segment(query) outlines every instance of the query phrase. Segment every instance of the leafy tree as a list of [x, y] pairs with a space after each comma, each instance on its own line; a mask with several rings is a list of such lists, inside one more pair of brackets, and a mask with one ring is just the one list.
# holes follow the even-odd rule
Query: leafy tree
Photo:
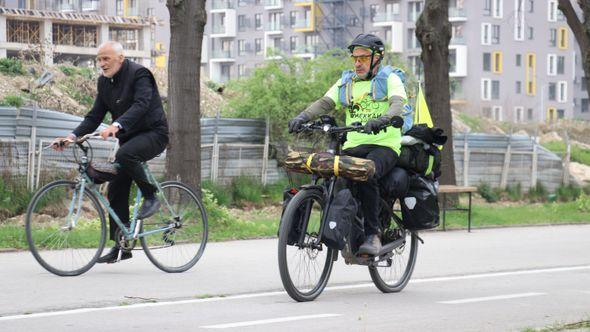
[[572, 5], [572, 0], [559, 0], [558, 7], [562, 12], [566, 18], [567, 22], [575, 37], [581, 53], [582, 61], [582, 66], [585, 73], [586, 89], [590, 97], [590, 2], [586, 0], [580, 0], [576, 1], [583, 14], [583, 21], [581, 21]]

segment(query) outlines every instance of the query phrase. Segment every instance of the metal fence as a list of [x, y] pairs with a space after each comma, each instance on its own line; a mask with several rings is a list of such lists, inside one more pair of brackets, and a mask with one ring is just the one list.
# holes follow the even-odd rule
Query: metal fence
[[[68, 135], [83, 119], [80, 117], [49, 110], [30, 108], [12, 108], [0, 107], [0, 143], [2, 141], [0, 171], [15, 177], [24, 177], [31, 188], [36, 187], [59, 174], [63, 176], [75, 169], [73, 149], [69, 149], [63, 152], [56, 152], [50, 149], [42, 149], [56, 137]], [[268, 127], [265, 121], [253, 119], [231, 119], [217, 117], [215, 118], [201, 118], [201, 178], [226, 183], [230, 182], [234, 176], [248, 176], [260, 178], [264, 182], [274, 182], [280, 178], [276, 162], [268, 159], [269, 142], [268, 135]], [[102, 140], [92, 140], [94, 160], [104, 161], [113, 159], [117, 146], [116, 142]], [[151, 170], [157, 175], [163, 175], [165, 171], [166, 152], [149, 162]]]
[[521, 184], [522, 188], [526, 190], [536, 185], [537, 180], [552, 192], [563, 183], [565, 177], [562, 159], [538, 144], [535, 139], [527, 136], [519, 135], [471, 134], [455, 134], [453, 138], [454, 142], [454, 155], [457, 183], [461, 185], [475, 185], [486, 183], [493, 187], [505, 187], [509, 184]]

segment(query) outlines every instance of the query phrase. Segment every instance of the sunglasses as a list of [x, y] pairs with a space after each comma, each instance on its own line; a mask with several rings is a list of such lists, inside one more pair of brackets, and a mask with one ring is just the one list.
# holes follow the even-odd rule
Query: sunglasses
[[370, 63], [371, 59], [371, 55], [364, 55], [358, 56], [350, 55], [350, 57], [353, 63], [355, 63], [358, 61], [363, 64], [366, 64]]

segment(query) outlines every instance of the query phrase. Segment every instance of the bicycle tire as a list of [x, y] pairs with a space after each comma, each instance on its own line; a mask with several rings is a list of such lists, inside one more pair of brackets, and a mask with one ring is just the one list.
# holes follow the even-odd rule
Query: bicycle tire
[[[25, 224], [26, 237], [30, 251], [39, 264], [48, 271], [59, 276], [77, 276], [89, 270], [96, 262], [103, 250], [106, 242], [106, 220], [104, 212], [95, 194], [87, 190], [84, 191], [84, 198], [88, 198], [90, 205], [83, 201], [82, 208], [79, 213], [80, 218], [76, 220], [76, 227], [68, 227], [69, 223], [67, 220], [62, 220], [63, 210], [75, 209], [76, 202], [66, 194], [70, 191], [77, 191], [78, 182], [59, 179], [44, 186], [35, 193], [27, 209]], [[97, 226], [92, 214], [92, 207], [96, 213], [100, 229], [100, 237], [97, 242], [84, 237], [92, 233], [93, 229]], [[72, 264], [70, 269], [55, 266], [57, 262], [67, 263], [68, 258], [72, 260], [82, 257], [83, 261], [79, 266]], [[61, 186], [66, 193], [65, 198], [59, 199], [60, 190], [54, 191]], [[68, 242], [70, 236], [75, 230], [79, 231], [71, 237], [72, 243]], [[50, 201], [52, 205], [43, 205]], [[45, 236], [46, 232], [52, 235]], [[90, 249], [83, 248], [88, 245]], [[61, 259], [55, 259], [58, 255]], [[71, 214], [66, 213], [66, 217]], [[68, 251], [72, 255], [67, 255]]]
[[[390, 228], [397, 230], [402, 233], [406, 240], [405, 244], [393, 250], [393, 256], [386, 261], [386, 264], [392, 264], [388, 267], [369, 265], [369, 271], [372, 281], [378, 289], [384, 293], [388, 293], [399, 292], [405, 288], [409, 281], [413, 272], [417, 258], [418, 246], [418, 235], [414, 232], [406, 231], [400, 223], [394, 218], [390, 216]], [[390, 207], [381, 199], [381, 208], [389, 209], [389, 213], [394, 214]], [[395, 272], [401, 272], [399, 278], [387, 278], [386, 275], [393, 275]], [[397, 263], [405, 265], [404, 267], [398, 269], [395, 267]], [[401, 256], [408, 250], [406, 260]], [[410, 242], [408, 247], [408, 241]]]
[[[208, 221], [206, 213], [201, 201], [193, 190], [183, 183], [176, 181], [166, 181], [161, 184], [162, 191], [171, 206], [181, 202], [185, 198], [190, 202], [194, 203], [190, 208], [195, 210], [178, 210], [178, 204], [176, 213], [183, 213], [178, 219], [182, 224], [181, 228], [174, 228], [169, 232], [157, 232], [141, 237], [140, 240], [143, 250], [150, 261], [158, 268], [163, 271], [170, 273], [178, 273], [186, 271], [195, 265], [199, 260], [204, 252], [208, 237]], [[173, 221], [165, 202], [161, 202], [162, 205], [157, 213], [143, 221], [142, 228], [142, 232], [147, 230], [160, 228]], [[190, 237], [186, 238], [178, 235], [188, 234], [182, 230], [197, 230], [200, 235], [194, 238]], [[177, 252], [169, 253], [176, 249], [190, 251], [189, 255], [181, 255]], [[175, 188], [182, 192], [177, 198], [170, 190]], [[188, 225], [183, 224], [187, 220], [196, 220], [196, 223]], [[199, 239], [196, 246], [190, 240], [196, 240]], [[181, 257], [187, 257], [189, 258], [180, 262]], [[193, 219], [184, 219], [184, 218], [200, 217]]]
[[[283, 215], [279, 232], [278, 251], [278, 261], [281, 280], [285, 289], [291, 298], [299, 302], [311, 301], [319, 296], [327, 284], [333, 265], [333, 259], [334, 251], [320, 243], [320, 249], [314, 249], [310, 247], [304, 247], [308, 243], [316, 239], [318, 234], [312, 231], [319, 231], [319, 225], [325, 204], [322, 191], [314, 188], [309, 189], [303, 189], [296, 194], [288, 205]], [[320, 256], [322, 251], [325, 253], [325, 260], [321, 269], [321, 274], [316, 282], [308, 282], [304, 279], [302, 284], [293, 278], [296, 277], [289, 267], [289, 257], [291, 251], [301, 256], [299, 267], [302, 259], [304, 265], [306, 258], [315, 263], [316, 258]], [[304, 242], [302, 247], [298, 244], [292, 245], [288, 245], [289, 234], [295, 222], [302, 222], [305, 230]], [[313, 203], [307, 221], [296, 217], [301, 206], [308, 202]], [[304, 274], [304, 278], [312, 272], [310, 267], [308, 266]], [[318, 204], [314, 211], [314, 202]], [[322, 264], [320, 257], [319, 264]], [[319, 270], [314, 269], [315, 273]], [[312, 223], [309, 222], [313, 219]]]

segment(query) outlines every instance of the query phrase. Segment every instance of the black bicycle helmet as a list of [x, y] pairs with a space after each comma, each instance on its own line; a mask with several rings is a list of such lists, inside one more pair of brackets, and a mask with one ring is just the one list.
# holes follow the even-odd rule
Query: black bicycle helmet
[[358, 46], [367, 48], [377, 53], [384, 53], [385, 47], [383, 41], [378, 37], [372, 34], [358, 34], [348, 47], [349, 51], [353, 52], [354, 48]]

